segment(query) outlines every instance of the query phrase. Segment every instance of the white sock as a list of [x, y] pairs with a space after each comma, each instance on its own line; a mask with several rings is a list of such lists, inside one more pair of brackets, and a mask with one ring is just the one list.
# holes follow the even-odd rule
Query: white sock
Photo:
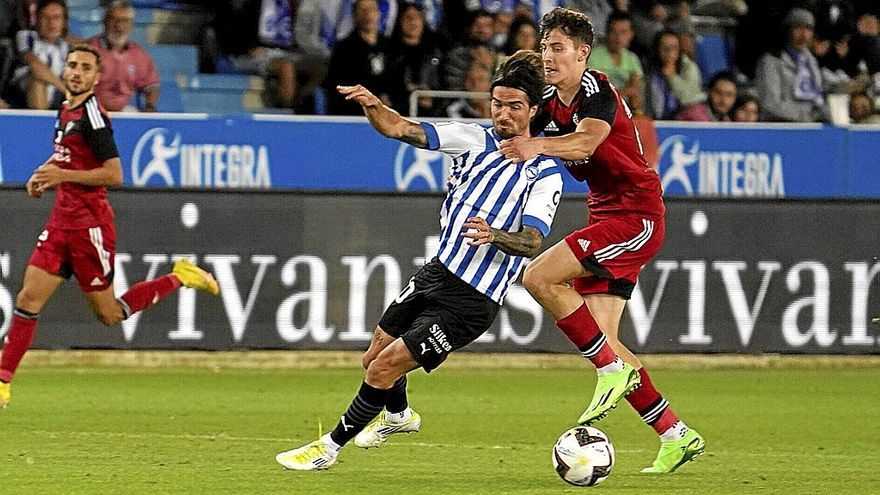
[[331, 433], [326, 433], [328, 434], [323, 435], [320, 439], [325, 445], [328, 449], [337, 452], [341, 449], [341, 446], [339, 445], [331, 438]]
[[682, 421], [678, 421], [671, 427], [661, 434], [660, 437], [661, 441], [667, 441], [678, 440], [682, 438], [686, 435], [689, 430], [688, 426]]
[[386, 410], [385, 413], [385, 417], [386, 421], [394, 423], [402, 423], [407, 421], [411, 418], [412, 414], [412, 409], [408, 407], [406, 409], [398, 413], [392, 413]]
[[624, 363], [618, 356], [613, 362], [607, 365], [597, 369], [598, 376], [601, 376], [609, 373], [613, 373], [623, 371]]

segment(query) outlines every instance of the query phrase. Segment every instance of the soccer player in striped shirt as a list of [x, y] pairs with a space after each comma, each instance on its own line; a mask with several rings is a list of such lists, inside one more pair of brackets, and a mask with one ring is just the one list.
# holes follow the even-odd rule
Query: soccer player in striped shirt
[[596, 367], [599, 375], [592, 401], [578, 422], [588, 425], [603, 418], [623, 396], [660, 437], [661, 447], [653, 464], [641, 471], [648, 473], [670, 473], [705, 450], [705, 439], [681, 421], [654, 385], [638, 358], [618, 339], [619, 321], [642, 268], [660, 251], [665, 233], [665, 208], [658, 174], [646, 163], [629, 108], [604, 73], [586, 68], [593, 44], [593, 30], [587, 15], [558, 7], [544, 16], [541, 24], [542, 54], [548, 87], [544, 94], [543, 114], [533, 121], [533, 129], [544, 130], [545, 138], [516, 137], [501, 144], [507, 158], [526, 159], [541, 154], [563, 158], [566, 167], [576, 179], [587, 182], [591, 191], [588, 198], [589, 225], [568, 235], [565, 240], [548, 249], [531, 264], [524, 275], [524, 286], [555, 318], [560, 329]]
[[475, 340], [490, 327], [507, 292], [522, 270], [526, 259], [537, 254], [553, 220], [561, 194], [562, 182], [557, 160], [541, 156], [523, 160], [508, 160], [499, 152], [500, 141], [517, 136], [529, 136], [529, 121], [538, 113], [544, 81], [539, 54], [520, 51], [503, 64], [491, 85], [492, 129], [463, 123], [421, 124], [401, 117], [362, 86], [338, 87], [340, 94], [361, 104], [371, 124], [382, 134], [421, 148], [438, 150], [453, 157], [450, 188], [441, 208], [440, 243], [436, 257], [419, 270], [383, 314], [362, 361], [367, 373], [360, 389], [333, 431], [302, 447], [278, 454], [275, 459], [287, 469], [304, 470], [327, 469], [336, 462], [338, 450], [353, 438], [357, 446], [366, 448], [380, 445], [390, 434], [419, 431], [421, 417], [408, 406], [406, 394], [406, 373], [421, 367], [428, 373], [439, 366], [449, 354]]
[[219, 288], [212, 275], [184, 259], [176, 263], [171, 273], [153, 280], [136, 283], [118, 299], [114, 295], [112, 284], [115, 253], [114, 214], [105, 189], [122, 184], [122, 169], [109, 118], [93, 93], [100, 76], [100, 56], [94, 48], [82, 44], [68, 51], [63, 75], [67, 98], [60, 109], [55, 127], [54, 151], [50, 158], [35, 171], [27, 183], [27, 193], [38, 200], [47, 189], [56, 188], [55, 202], [47, 224], [39, 236], [25, 271], [22, 288], [17, 295], [11, 328], [6, 336], [0, 360], [0, 407], [6, 407], [10, 400], [11, 382], [21, 360], [33, 341], [40, 311], [64, 280], [74, 275], [98, 319], [106, 325], [113, 325], [135, 313], [151, 306], [183, 285], [217, 295]]

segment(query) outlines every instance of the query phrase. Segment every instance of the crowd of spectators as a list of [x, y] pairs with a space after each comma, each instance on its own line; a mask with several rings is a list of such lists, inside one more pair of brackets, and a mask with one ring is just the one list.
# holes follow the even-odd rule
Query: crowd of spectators
[[[335, 86], [362, 83], [403, 114], [409, 112], [409, 94], [415, 90], [486, 91], [497, 64], [518, 49], [539, 49], [538, 23], [545, 12], [557, 5], [578, 10], [591, 17], [597, 37], [588, 65], [607, 74], [635, 114], [658, 120], [832, 122], [845, 104], [852, 123], [876, 122], [875, 108], [880, 101], [880, 2], [863, 0], [235, 0], [216, 2], [190, 0], [212, 15], [218, 54], [236, 71], [266, 77], [269, 94], [266, 104], [304, 114], [320, 108], [332, 115], [360, 115], [360, 108], [338, 97]], [[67, 9], [61, 0], [0, 0], [0, 38], [4, 38], [8, 71], [2, 95], [6, 103], [29, 108], [57, 108], [64, 90], [59, 77], [63, 59], [70, 44], [84, 41], [67, 33]], [[133, 12], [128, 4], [117, 1], [107, 6], [104, 34], [87, 41], [101, 50], [106, 62], [98, 96], [108, 109], [154, 110], [159, 97], [158, 73], [144, 50], [128, 39]], [[488, 118], [488, 107], [477, 97], [417, 99], [419, 115]], [[700, 59], [700, 41], [707, 26], [727, 42], [727, 62], [719, 68]]]

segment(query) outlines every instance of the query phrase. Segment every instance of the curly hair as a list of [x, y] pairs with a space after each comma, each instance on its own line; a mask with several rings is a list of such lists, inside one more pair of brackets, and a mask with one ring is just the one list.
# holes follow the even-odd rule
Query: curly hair
[[490, 87], [490, 92], [497, 86], [509, 87], [523, 91], [527, 95], [530, 106], [541, 104], [544, 89], [546, 85], [542, 59], [539, 53], [528, 50], [519, 50], [504, 61], [497, 70]]
[[540, 35], [542, 40], [554, 29], [558, 29], [567, 36], [584, 44], [592, 46], [594, 41], [594, 32], [593, 27], [588, 16], [582, 13], [561, 7], [557, 7], [552, 10], [543, 16], [540, 26]]

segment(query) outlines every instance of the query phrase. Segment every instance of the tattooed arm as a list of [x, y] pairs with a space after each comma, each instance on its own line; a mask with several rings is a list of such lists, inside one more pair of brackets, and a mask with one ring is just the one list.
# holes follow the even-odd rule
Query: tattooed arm
[[428, 148], [428, 138], [421, 125], [403, 117], [399, 113], [383, 104], [381, 100], [361, 85], [354, 86], [338, 86], [337, 90], [348, 100], [354, 100], [362, 106], [365, 114], [372, 126], [383, 135], [420, 148]]
[[473, 239], [467, 243], [472, 246], [478, 246], [491, 243], [506, 254], [531, 258], [538, 254], [542, 243], [543, 237], [540, 231], [533, 227], [527, 226], [518, 232], [509, 232], [490, 227], [484, 219], [477, 217], [471, 217], [463, 226], [468, 229], [473, 229], [477, 232], [465, 232], [460, 235], [464, 237]]

